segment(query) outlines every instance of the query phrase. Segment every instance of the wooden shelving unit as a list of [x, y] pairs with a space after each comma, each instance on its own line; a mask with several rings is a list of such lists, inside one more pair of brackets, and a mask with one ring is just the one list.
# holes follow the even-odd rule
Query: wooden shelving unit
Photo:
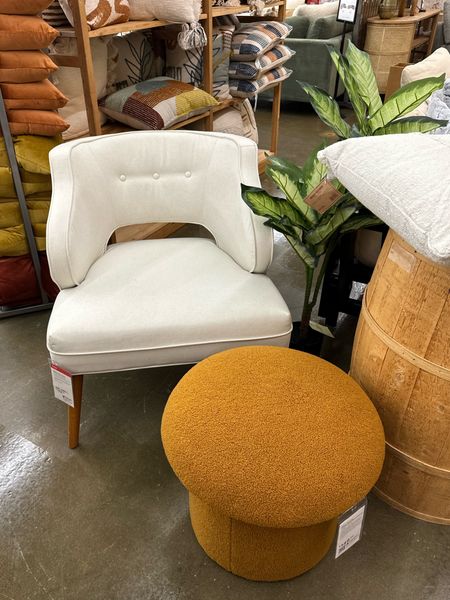
[[[164, 27], [173, 23], [158, 20], [146, 21], [131, 21], [94, 30], [90, 30], [87, 24], [84, 0], [71, 0], [74, 23], [74, 28], [63, 28], [59, 30], [61, 36], [75, 38], [77, 42], [77, 55], [51, 54], [52, 60], [60, 66], [75, 67], [80, 68], [89, 128], [89, 135], [93, 136], [130, 130], [127, 126], [117, 123], [108, 123], [102, 128], [97, 98], [90, 39], [121, 33]], [[249, 14], [249, 7], [245, 5], [234, 7], [212, 7], [212, 0], [203, 0], [203, 10], [200, 19], [205, 30], [208, 42], [204, 49], [203, 74], [203, 89], [212, 95], [213, 88], [213, 65], [212, 46], [213, 18], [228, 15]], [[278, 144], [281, 91], [281, 83], [275, 83], [274, 88], [272, 110], [272, 128], [270, 149], [259, 151], [259, 167], [261, 173], [265, 170], [266, 153], [272, 154], [276, 153]], [[174, 125], [170, 129], [178, 129], [199, 122], [205, 131], [212, 131], [214, 114], [242, 101], [237, 98], [223, 101], [219, 105], [209, 108], [202, 113]], [[277, 7], [277, 16], [268, 18], [253, 16], [251, 20], [284, 20], [286, 11], [285, 0], [276, 0], [267, 4], [266, 8]], [[159, 231], [167, 231], [171, 224], [152, 224], [144, 231], [141, 225], [139, 235], [145, 237], [158, 235]], [[129, 239], [135, 239], [128, 227]]]

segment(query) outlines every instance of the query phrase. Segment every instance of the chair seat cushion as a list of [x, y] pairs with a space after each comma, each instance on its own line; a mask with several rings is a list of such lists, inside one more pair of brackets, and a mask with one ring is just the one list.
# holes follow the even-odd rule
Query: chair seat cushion
[[281, 295], [267, 276], [246, 272], [210, 240], [194, 238], [137, 241], [112, 245], [90, 269], [85, 279], [79, 286], [61, 291], [55, 303], [48, 327], [48, 347], [53, 361], [75, 374], [141, 368], [161, 365], [194, 363], [211, 354], [236, 345], [258, 343], [284, 346], [288, 344], [291, 330], [291, 315]]

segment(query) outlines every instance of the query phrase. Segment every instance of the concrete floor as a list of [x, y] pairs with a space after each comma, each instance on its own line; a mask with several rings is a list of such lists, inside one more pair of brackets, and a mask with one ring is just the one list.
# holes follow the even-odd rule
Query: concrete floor
[[[246, 581], [228, 573], [211, 561], [197, 544], [189, 524], [186, 493], [167, 464], [160, 442], [159, 424], [167, 397], [187, 368], [182, 367], [92, 376], [86, 377], [82, 424], [82, 445], [73, 452], [66, 448], [66, 407], [53, 398], [45, 346], [46, 312], [0, 321], [0, 600], [253, 600], [318, 599], [331, 600], [450, 600], [450, 528], [421, 522], [400, 513], [371, 496], [363, 539], [336, 561], [332, 552], [312, 571], [291, 581], [267, 584]], [[308, 110], [299, 116], [298, 110], [288, 106], [282, 116], [280, 153], [301, 163], [325, 130]], [[296, 318], [302, 302], [301, 266], [284, 240], [278, 236], [274, 263], [270, 271]], [[343, 319], [336, 340], [326, 346], [326, 356], [345, 369], [348, 365], [354, 319]], [[258, 111], [263, 143], [267, 135], [268, 113], [261, 107]]]

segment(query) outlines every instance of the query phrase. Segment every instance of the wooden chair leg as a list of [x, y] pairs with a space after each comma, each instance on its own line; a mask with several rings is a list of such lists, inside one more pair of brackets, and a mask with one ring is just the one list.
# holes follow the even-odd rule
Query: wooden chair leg
[[74, 375], [72, 378], [72, 385], [74, 400], [74, 407], [68, 406], [68, 447], [72, 449], [77, 448], [79, 441], [80, 417], [81, 413], [82, 389], [83, 385], [83, 375]]

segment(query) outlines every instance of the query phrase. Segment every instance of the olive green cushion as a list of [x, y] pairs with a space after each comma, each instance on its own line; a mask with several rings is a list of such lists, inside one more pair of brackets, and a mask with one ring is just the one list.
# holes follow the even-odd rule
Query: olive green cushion
[[286, 18], [286, 22], [293, 28], [289, 35], [289, 38], [306, 38], [307, 33], [310, 23], [308, 17], [304, 16], [294, 16], [287, 19]]
[[344, 24], [336, 21], [336, 15], [330, 15], [328, 16], [318, 18], [310, 22], [306, 37], [309, 39], [329, 39], [341, 35], [343, 32]]

